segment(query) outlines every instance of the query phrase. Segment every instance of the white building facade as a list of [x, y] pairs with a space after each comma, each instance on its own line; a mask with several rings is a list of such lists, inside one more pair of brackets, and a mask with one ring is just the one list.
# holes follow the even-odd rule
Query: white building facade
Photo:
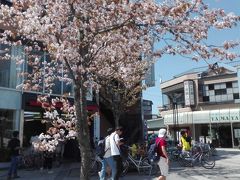
[[[179, 139], [179, 132], [183, 129], [187, 130], [190, 135], [197, 141], [212, 142], [215, 146], [222, 147], [238, 147], [240, 140], [240, 87], [240, 61], [224, 65], [224, 64], [219, 65], [215, 64], [209, 68], [204, 68], [194, 69], [175, 77], [168, 81], [161, 83], [161, 88], [165, 101], [164, 104], [164, 108], [161, 113], [164, 118], [164, 124], [167, 125], [175, 141]], [[227, 68], [231, 66], [233, 68]]]

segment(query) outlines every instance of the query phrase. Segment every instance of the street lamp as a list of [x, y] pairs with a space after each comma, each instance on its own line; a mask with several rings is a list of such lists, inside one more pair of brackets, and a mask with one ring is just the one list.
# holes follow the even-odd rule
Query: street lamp
[[173, 125], [174, 130], [173, 128], [174, 132], [174, 141], [176, 144], [177, 140], [177, 133], [176, 135], [177, 131], [178, 117], [177, 105], [176, 98], [173, 98], [173, 103], [172, 101], [173, 109], [173, 121], [174, 127]]

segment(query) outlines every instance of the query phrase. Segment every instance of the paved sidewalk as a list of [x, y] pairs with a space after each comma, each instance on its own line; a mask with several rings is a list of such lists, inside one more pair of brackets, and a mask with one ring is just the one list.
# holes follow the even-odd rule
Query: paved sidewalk
[[[236, 180], [240, 179], [240, 150], [232, 149], [218, 149], [218, 154], [216, 162], [216, 166], [212, 169], [208, 170], [198, 166], [190, 167], [179, 167], [177, 163], [171, 163], [170, 173], [168, 179], [171, 180], [213, 180], [222, 180], [226, 179], [231, 180]], [[54, 173], [49, 174], [44, 169], [43, 171], [37, 170], [31, 171], [23, 170], [19, 170], [18, 174], [22, 177], [18, 180], [79, 180], [79, 168], [80, 164], [75, 162], [76, 163], [66, 163], [62, 164], [60, 168], [53, 168]], [[157, 180], [157, 178], [153, 177], [140, 175], [136, 172], [130, 172], [124, 177], [120, 180], [131, 180], [135, 179], [140, 180]], [[6, 175], [7, 169], [0, 169], [0, 180], [5, 180], [6, 176], [1, 175]], [[97, 180], [99, 179], [96, 175], [90, 179], [93, 180]]]
[[[20, 169], [18, 174], [22, 177], [18, 179], [21, 180], [79, 180], [79, 176], [80, 170], [79, 171], [80, 164], [78, 163], [66, 163], [61, 166], [62, 167], [57, 168], [53, 168], [53, 173], [51, 174], [47, 174], [49, 173], [45, 170], [35, 170], [29, 171]], [[134, 179], [143, 180], [157, 180], [157, 178], [155, 177], [144, 175], [140, 175], [136, 172], [129, 172], [126, 176], [121, 178], [121, 180], [130, 180]], [[174, 179], [181, 180], [185, 180], [185, 178], [182, 178], [174, 173], [170, 173], [176, 170], [171, 169], [170, 171], [169, 179], [173, 180]], [[2, 177], [1, 176], [2, 175], [7, 173], [7, 169], [0, 171], [0, 176], [0, 180], [2, 180], [6, 179], [6, 176]], [[96, 176], [94, 176], [90, 178], [92, 179], [90, 180], [96, 180], [100, 179]]]

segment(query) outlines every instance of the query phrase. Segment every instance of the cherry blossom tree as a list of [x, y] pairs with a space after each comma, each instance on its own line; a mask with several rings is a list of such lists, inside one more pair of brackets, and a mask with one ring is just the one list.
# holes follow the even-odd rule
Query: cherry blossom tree
[[[74, 139], [77, 137], [76, 124], [76, 115], [74, 105], [71, 105], [71, 104], [66, 97], [54, 98], [44, 95], [39, 95], [37, 100], [41, 103], [43, 109], [45, 109], [44, 117], [42, 121], [42, 123], [50, 124], [50, 128], [48, 130], [46, 134], [45, 133], [41, 133], [32, 143], [35, 150], [41, 152], [47, 151], [50, 152], [56, 152], [56, 148], [58, 147], [59, 143], [59, 141], [63, 142], [69, 139]], [[61, 109], [57, 109], [56, 105], [57, 103], [61, 103]], [[64, 116], [64, 117], [60, 116], [57, 110], [60, 110]]]
[[[119, 81], [125, 87], [129, 86], [124, 81], [120, 81], [120, 79], [126, 80], [125, 73], [128, 70], [144, 69], [146, 57], [160, 57], [165, 54], [180, 55], [196, 61], [215, 58], [233, 60], [239, 56], [229, 51], [240, 43], [239, 42], [227, 41], [221, 45], [207, 44], [208, 32], [213, 28], [220, 30], [232, 28], [236, 25], [240, 18], [232, 13], [227, 13], [220, 9], [211, 9], [201, 0], [168, 0], [157, 2], [149, 0], [140, 0], [136, 1], [122, 0], [36, 0], [14, 0], [12, 7], [1, 5], [0, 11], [0, 25], [3, 30], [0, 37], [0, 43], [15, 46], [24, 45], [25, 52], [28, 57], [28, 64], [33, 67], [31, 74], [23, 73], [26, 78], [22, 87], [26, 90], [38, 90], [42, 88], [43, 83], [51, 94], [51, 88], [54, 83], [54, 79], [58, 79], [72, 84], [74, 93], [74, 103], [70, 109], [74, 111], [73, 122], [76, 122], [75, 127], [81, 151], [81, 173], [80, 178], [84, 180], [89, 180], [88, 168], [89, 170], [90, 149], [86, 105], [86, 97], [87, 87], [91, 86], [97, 90], [99, 90], [102, 79]], [[47, 52], [52, 58], [47, 61], [41, 62], [38, 56], [31, 53], [34, 50], [41, 50]], [[154, 53], [151, 46], [153, 37], [162, 44]], [[139, 82], [139, 77], [132, 76], [131, 79]], [[23, 62], [21, 58], [16, 58], [19, 63]], [[60, 71], [63, 76], [57, 76]], [[143, 58], [139, 62], [139, 57]]]
[[114, 119], [115, 125], [116, 126], [120, 126], [119, 122], [121, 115], [125, 112], [126, 112], [140, 100], [142, 91], [145, 87], [142, 83], [142, 81], [146, 72], [148, 65], [144, 68], [132, 69], [126, 70], [126, 69], [122, 72], [123, 76], [117, 78], [109, 79], [104, 79], [100, 81], [99, 82], [102, 88], [100, 90], [100, 101], [107, 107], [112, 111]]

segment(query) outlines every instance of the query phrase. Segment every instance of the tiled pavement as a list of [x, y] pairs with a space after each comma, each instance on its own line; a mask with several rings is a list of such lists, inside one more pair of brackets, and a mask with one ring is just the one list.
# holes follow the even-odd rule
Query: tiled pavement
[[[213, 169], [208, 170], [201, 167], [197, 166], [190, 168], [179, 167], [177, 164], [172, 163], [171, 166], [170, 173], [168, 179], [171, 180], [204, 180], [208, 179], [217, 180], [222, 180], [226, 179], [231, 180], [235, 180], [240, 179], [240, 150], [232, 149], [218, 149], [218, 154], [217, 158], [216, 165]], [[19, 170], [19, 175], [22, 177], [18, 180], [79, 180], [79, 163], [65, 163], [58, 167], [53, 168], [53, 173], [49, 174], [44, 170], [35, 170], [31, 171], [23, 170]], [[130, 180], [134, 179], [143, 180], [157, 180], [157, 178], [155, 177], [139, 175], [137, 172], [131, 172], [124, 177], [120, 179], [125, 180]], [[2, 169], [3, 165], [4, 164], [0, 164], [0, 180], [5, 180], [7, 176], [2, 176], [7, 174], [7, 169]], [[95, 180], [99, 179], [96, 175], [90, 179]]]

